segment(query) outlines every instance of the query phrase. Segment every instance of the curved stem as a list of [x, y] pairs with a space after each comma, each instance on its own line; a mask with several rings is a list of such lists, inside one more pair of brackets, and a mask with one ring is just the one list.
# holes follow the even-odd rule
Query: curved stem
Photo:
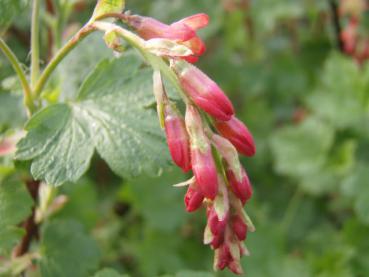
[[185, 103], [187, 104], [191, 103], [189, 99], [182, 89], [177, 77], [167, 64], [162, 58], [152, 54], [148, 52], [145, 48], [145, 41], [141, 38], [135, 34], [123, 28], [112, 23], [104, 22], [97, 22], [91, 23], [96, 29], [107, 32], [108, 31], [114, 31], [140, 52], [146, 61], [152, 66], [154, 70], [160, 70], [165, 77], [172, 83], [178, 92]]
[[91, 24], [87, 24], [82, 28], [63, 46], [56, 54], [50, 62], [46, 67], [42, 73], [34, 89], [34, 92], [35, 96], [39, 96], [41, 93], [46, 83], [50, 76], [57, 66], [70, 51], [84, 38], [89, 34], [95, 30], [93, 26]]
[[37, 81], [39, 74], [40, 70], [39, 65], [39, 22], [40, 4], [40, 0], [33, 0], [32, 15], [31, 36], [31, 86], [34, 87]]
[[30, 115], [35, 109], [31, 93], [31, 89], [28, 82], [25, 74], [20, 64], [20, 63], [15, 55], [2, 38], [0, 38], [0, 48], [11, 64], [19, 79], [23, 88], [25, 105], [27, 108]]

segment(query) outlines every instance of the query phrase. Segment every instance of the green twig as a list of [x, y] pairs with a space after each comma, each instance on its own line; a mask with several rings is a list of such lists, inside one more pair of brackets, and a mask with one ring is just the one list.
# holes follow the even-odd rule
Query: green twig
[[[152, 66], [154, 70], [160, 70], [163, 75], [172, 83], [183, 100], [186, 104], [191, 102], [187, 96], [184, 92], [179, 82], [177, 77], [173, 71], [163, 59], [163, 58], [159, 57], [148, 52], [145, 48], [145, 41], [141, 38], [135, 34], [119, 26], [112, 23], [106, 22], [101, 22], [97, 21], [91, 24], [97, 29], [105, 32], [109, 31], [113, 31], [115, 32], [124, 39], [135, 48], [139, 51], [146, 61]], [[104, 17], [108, 17], [105, 14]]]
[[2, 38], [0, 38], [0, 48], [11, 64], [19, 79], [21, 83], [23, 89], [24, 95], [24, 103], [27, 108], [30, 115], [35, 109], [31, 93], [31, 89], [25, 74], [20, 64], [20, 63], [15, 55]]
[[40, 4], [40, 0], [33, 0], [32, 14], [31, 37], [31, 87], [34, 88], [38, 78], [40, 70], [39, 63], [39, 22]]
[[82, 28], [59, 50], [46, 67], [42, 73], [34, 89], [34, 92], [35, 96], [39, 96], [41, 93], [46, 83], [50, 76], [57, 66], [72, 49], [85, 37], [89, 34], [94, 31], [94, 27], [90, 24], [86, 25]]

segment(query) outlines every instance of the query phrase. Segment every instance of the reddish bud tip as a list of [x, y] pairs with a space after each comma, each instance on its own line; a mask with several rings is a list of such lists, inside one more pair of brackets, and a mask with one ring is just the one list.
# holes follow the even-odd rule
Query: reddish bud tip
[[241, 200], [244, 205], [251, 197], [253, 192], [251, 184], [247, 175], [244, 169], [242, 167], [241, 172], [241, 179], [237, 179], [237, 178], [232, 170], [229, 169], [228, 168], [226, 172], [228, 180], [232, 190], [237, 197]]
[[207, 26], [209, 22], [209, 17], [208, 15], [203, 13], [199, 13], [185, 18], [177, 22], [173, 23], [174, 24], [179, 23], [183, 23], [190, 27], [192, 29], [196, 31]]
[[196, 210], [201, 206], [204, 199], [204, 197], [202, 193], [196, 188], [196, 185], [197, 184], [189, 186], [189, 187], [186, 194], [184, 198], [185, 205], [188, 212], [192, 212]]
[[252, 135], [246, 126], [238, 119], [233, 115], [230, 120], [226, 121], [222, 121], [218, 120], [214, 123], [219, 133], [230, 141], [236, 148], [241, 154], [248, 156], [252, 156], [255, 154], [256, 150], [255, 144]]
[[185, 172], [190, 171], [191, 167], [190, 148], [189, 139], [183, 118], [172, 108], [170, 104], [166, 104], [164, 108], [165, 122], [165, 129], [167, 140], [168, 145], [171, 156], [176, 165], [178, 165]]
[[246, 239], [247, 231], [247, 226], [243, 220], [239, 215], [235, 215], [232, 219], [232, 229], [235, 234], [240, 241], [244, 241]]
[[234, 113], [234, 109], [232, 104], [228, 98], [215, 82], [212, 80], [198, 68], [192, 65], [182, 61], [178, 61], [173, 64], [173, 66], [179, 78], [182, 87], [195, 104], [208, 113], [217, 119], [222, 120], [229, 120]]

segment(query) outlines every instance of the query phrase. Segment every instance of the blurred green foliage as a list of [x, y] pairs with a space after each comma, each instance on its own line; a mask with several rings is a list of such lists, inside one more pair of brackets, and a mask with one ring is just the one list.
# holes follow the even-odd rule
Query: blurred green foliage
[[[209, 27], [200, 33], [207, 42], [207, 52], [198, 65], [223, 87], [235, 104], [238, 116], [246, 123], [255, 136], [258, 151], [254, 158], [242, 160], [252, 181], [255, 193], [253, 198], [246, 207], [256, 226], [256, 232], [248, 235], [247, 244], [252, 256], [243, 258], [242, 262], [249, 277], [279, 276], [360, 277], [369, 276], [369, 67], [366, 63], [361, 66], [335, 48], [337, 39], [333, 29], [329, 1], [311, 0], [188, 0], [126, 1], [126, 9], [168, 22], [199, 12], [209, 13], [211, 20]], [[40, 266], [29, 272], [30, 276], [88, 276], [103, 277], [128, 276], [165, 276], [188, 277], [231, 276], [229, 272], [212, 273], [212, 251], [202, 244], [202, 234], [205, 223], [204, 211], [193, 214], [185, 213], [183, 201], [184, 189], [170, 186], [189, 177], [173, 168], [166, 169], [159, 178], [143, 176], [133, 179], [123, 179], [115, 175], [99, 157], [94, 156], [89, 173], [74, 184], [69, 183], [59, 188], [57, 193], [67, 195], [69, 199], [66, 205], [42, 226], [40, 241], [35, 241], [32, 249], [39, 249], [41, 258], [34, 262]], [[0, 158], [0, 255], [8, 256], [18, 237], [23, 235], [16, 223], [27, 215], [31, 201], [20, 184], [9, 177], [14, 170], [11, 159]], [[76, 97], [78, 88], [97, 63], [111, 54], [97, 37], [91, 37], [79, 46], [64, 62], [48, 88], [45, 98], [52, 102], [55, 93], [66, 99]], [[17, 85], [9, 85], [13, 74], [4, 57], [0, 55], [0, 137], [23, 127], [25, 121]], [[9, 42], [24, 64], [29, 64], [27, 43], [22, 37], [27, 36], [29, 27], [21, 20], [16, 20], [6, 34]], [[72, 28], [73, 24], [82, 24], [92, 12], [95, 1], [82, 1], [74, 11], [71, 7], [73, 1], [57, 0], [58, 7], [69, 7], [66, 12], [70, 19], [64, 22], [64, 27]], [[2, 19], [9, 22], [14, 15], [12, 2], [0, 0], [10, 6], [11, 11]], [[12, 209], [11, 194], [17, 194], [19, 206]], [[43, 59], [47, 59], [46, 35], [43, 39]], [[4, 216], [12, 212], [17, 214], [8, 223]], [[15, 234], [6, 234], [13, 228]]]

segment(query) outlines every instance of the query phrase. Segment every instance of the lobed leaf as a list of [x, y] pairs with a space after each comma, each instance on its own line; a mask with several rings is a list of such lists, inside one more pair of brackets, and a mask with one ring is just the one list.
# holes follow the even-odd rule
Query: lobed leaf
[[158, 173], [160, 169], [168, 163], [169, 157], [162, 132], [158, 125], [154, 111], [148, 108], [153, 102], [151, 70], [138, 70], [141, 64], [136, 56], [129, 55], [124, 58], [102, 61], [83, 83], [79, 92], [78, 100], [73, 102], [50, 105], [32, 117], [26, 126], [27, 136], [19, 142], [16, 156], [17, 160], [32, 160], [31, 172], [35, 179], [45, 180], [48, 184], [59, 185], [67, 181], [76, 182], [89, 167], [90, 161], [95, 149], [116, 174], [126, 177], [136, 176], [144, 172], [151, 174]]

